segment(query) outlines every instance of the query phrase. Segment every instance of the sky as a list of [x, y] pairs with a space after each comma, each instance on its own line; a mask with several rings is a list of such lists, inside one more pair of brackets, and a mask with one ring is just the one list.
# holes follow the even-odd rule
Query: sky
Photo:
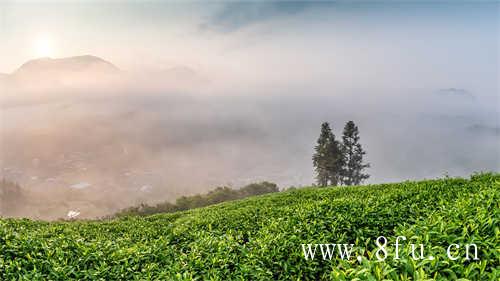
[[211, 74], [254, 83], [272, 83], [280, 80], [282, 71], [287, 70], [292, 79], [305, 84], [315, 79], [334, 78], [336, 82], [351, 85], [354, 80], [367, 80], [375, 84], [416, 83], [414, 77], [419, 77], [419, 84], [428, 83], [433, 85], [464, 81], [463, 77], [474, 75], [488, 79], [496, 79], [498, 62], [491, 63], [492, 58], [498, 58], [499, 8], [497, 3], [408, 3], [393, 1], [388, 3], [304, 2], [210, 2], [171, 2], [81, 1], [7, 1], [0, 2], [0, 52], [3, 56], [0, 62], [0, 72], [10, 73], [28, 60], [41, 56], [61, 57], [90, 54], [107, 59], [122, 69], [133, 71], [159, 70], [176, 65], [185, 65]]

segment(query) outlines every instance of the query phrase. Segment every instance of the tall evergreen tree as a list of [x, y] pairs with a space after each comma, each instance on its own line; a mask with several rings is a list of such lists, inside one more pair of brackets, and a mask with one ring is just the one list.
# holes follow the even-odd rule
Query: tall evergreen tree
[[316, 177], [318, 186], [336, 185], [340, 184], [342, 168], [342, 151], [340, 147], [340, 143], [336, 141], [334, 136], [328, 123], [326, 122], [322, 124], [320, 136], [315, 147], [315, 153], [313, 156], [313, 164], [317, 175]]
[[332, 134], [331, 141], [329, 144], [328, 154], [328, 160], [327, 164], [328, 176], [329, 184], [333, 186], [342, 185], [342, 173], [344, 165], [344, 159], [343, 154], [342, 143], [336, 140], [334, 134]]
[[344, 167], [342, 173], [342, 180], [343, 184], [348, 185], [358, 185], [365, 179], [369, 178], [369, 175], [362, 173], [364, 169], [371, 166], [367, 163], [363, 163], [363, 157], [366, 153], [359, 142], [359, 132], [358, 128], [353, 121], [348, 121], [345, 126], [343, 133], [343, 146], [342, 146], [344, 158]]
[[332, 137], [332, 133], [329, 124], [325, 121], [321, 126], [321, 130], [320, 135], [317, 141], [317, 145], [315, 147], [315, 153], [312, 159], [314, 168], [316, 172], [316, 178], [318, 186], [324, 187], [328, 185], [328, 164], [327, 166], [328, 158], [328, 154], [329, 144]]

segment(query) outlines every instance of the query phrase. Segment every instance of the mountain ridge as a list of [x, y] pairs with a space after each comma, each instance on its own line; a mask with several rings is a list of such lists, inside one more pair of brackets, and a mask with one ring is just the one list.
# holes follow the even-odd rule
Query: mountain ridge
[[119, 68], [110, 62], [96, 56], [90, 55], [82, 55], [78, 56], [75, 56], [59, 58], [50, 58], [46, 57], [29, 60], [22, 65], [11, 74], [14, 75], [20, 75], [26, 73], [32, 73], [41, 72], [45, 73], [48, 71], [52, 72], [75, 71], [77, 72], [86, 70], [92, 68], [107, 72], [120, 72]]

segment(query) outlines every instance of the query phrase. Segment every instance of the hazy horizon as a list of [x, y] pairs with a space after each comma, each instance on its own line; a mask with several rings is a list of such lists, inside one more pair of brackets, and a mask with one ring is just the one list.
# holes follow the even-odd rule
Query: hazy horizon
[[[16, 181], [39, 196], [44, 194], [52, 200], [52, 209], [37, 207], [22, 215], [53, 219], [71, 209], [81, 209], [83, 217], [95, 217], [138, 203], [172, 200], [182, 195], [204, 192], [220, 185], [239, 187], [247, 183], [265, 180], [276, 182], [280, 187], [311, 185], [314, 181], [311, 156], [322, 122], [329, 121], [337, 138], [341, 137], [344, 124], [351, 119], [360, 127], [361, 143], [367, 152], [366, 159], [371, 165], [366, 183], [374, 183], [451, 176], [467, 176], [476, 171], [500, 171], [499, 65], [500, 7], [499, 3], [441, 3], [253, 2], [181, 3], [89, 2], [41, 2], [3, 1], [0, 5], [0, 73], [9, 74], [0, 77], [0, 176]], [[32, 60], [40, 57], [67, 58], [58, 61]]]

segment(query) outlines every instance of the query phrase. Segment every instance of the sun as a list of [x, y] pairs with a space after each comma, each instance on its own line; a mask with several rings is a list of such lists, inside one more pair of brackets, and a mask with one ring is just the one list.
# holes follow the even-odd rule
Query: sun
[[53, 40], [48, 35], [44, 34], [40, 35], [38, 35], [35, 40], [34, 47], [34, 51], [36, 56], [39, 57], [51, 57], [54, 55], [54, 51]]

